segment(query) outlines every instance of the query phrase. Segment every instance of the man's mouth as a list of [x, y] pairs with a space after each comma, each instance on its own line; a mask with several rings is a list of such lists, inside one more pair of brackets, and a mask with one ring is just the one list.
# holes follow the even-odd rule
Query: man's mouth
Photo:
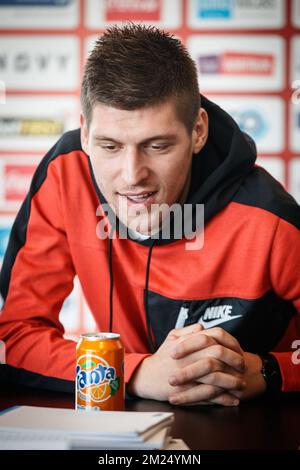
[[152, 202], [153, 204], [154, 197], [157, 192], [158, 191], [147, 191], [149, 192], [144, 191], [146, 192], [136, 193], [127, 193], [125, 194], [119, 193], [120, 196], [126, 197], [127, 200], [129, 204], [141, 204], [149, 206]]

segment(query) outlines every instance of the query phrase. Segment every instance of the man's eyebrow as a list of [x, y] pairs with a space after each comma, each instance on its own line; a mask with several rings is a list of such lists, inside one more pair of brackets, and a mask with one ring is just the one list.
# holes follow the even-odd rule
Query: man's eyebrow
[[[177, 138], [176, 134], [162, 134], [158, 135], [155, 135], [148, 138], [140, 142], [139, 145], [147, 143], [156, 140], [164, 140], [173, 141], [177, 139]], [[96, 135], [92, 137], [94, 141], [109, 141], [114, 142], [119, 144], [123, 143], [114, 138], [108, 136], [102, 135]]]

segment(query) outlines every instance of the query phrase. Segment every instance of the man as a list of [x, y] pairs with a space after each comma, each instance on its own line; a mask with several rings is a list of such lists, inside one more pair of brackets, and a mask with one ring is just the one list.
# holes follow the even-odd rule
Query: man
[[[0, 322], [0, 337], [6, 344], [7, 365], [0, 366], [0, 373], [15, 382], [60, 390], [74, 390], [75, 360], [75, 342], [63, 338], [64, 330], [58, 318], [62, 303], [72, 289], [74, 275], [78, 275], [88, 303], [100, 331], [120, 332], [125, 348], [125, 378], [128, 394], [184, 405], [203, 403], [235, 405], [241, 400], [267, 392], [276, 394], [280, 391], [300, 390], [299, 368], [293, 359], [292, 341], [299, 338], [300, 286], [300, 209], [292, 197], [263, 169], [255, 165], [255, 147], [226, 112], [199, 94], [196, 67], [183, 45], [170, 35], [154, 28], [129, 24], [121, 28], [113, 27], [100, 37], [87, 61], [83, 78], [81, 130], [67, 132], [42, 160], [34, 176], [29, 193], [14, 223], [1, 274], [1, 291], [4, 301]], [[188, 236], [176, 237], [176, 221], [158, 210], [163, 204], [195, 207], [204, 203], [204, 245], [197, 244], [203, 233], [193, 211], [191, 217], [196, 243], [194, 250], [187, 246]], [[170, 228], [168, 237], [162, 236], [164, 226]]]

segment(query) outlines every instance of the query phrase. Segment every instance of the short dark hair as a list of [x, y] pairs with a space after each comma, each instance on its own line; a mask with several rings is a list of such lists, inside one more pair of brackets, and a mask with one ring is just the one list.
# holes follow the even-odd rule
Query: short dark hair
[[127, 110], [138, 109], [158, 105], [173, 98], [178, 118], [183, 122], [189, 132], [192, 131], [198, 112], [200, 104], [200, 97], [196, 66], [184, 45], [170, 33], [160, 30], [153, 26], [129, 23], [121, 27], [113, 26], [109, 27], [103, 35], [98, 38], [94, 47], [87, 60], [82, 81], [81, 96], [82, 111], [88, 125], [90, 124], [92, 111], [95, 104], [100, 103], [120, 109]]

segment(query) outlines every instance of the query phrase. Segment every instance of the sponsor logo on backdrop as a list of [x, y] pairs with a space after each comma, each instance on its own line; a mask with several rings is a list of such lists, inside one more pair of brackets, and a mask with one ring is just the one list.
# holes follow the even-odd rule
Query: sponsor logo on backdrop
[[284, 16], [284, 6], [282, 0], [205, 0], [189, 0], [189, 12], [188, 14], [189, 22], [192, 27], [216, 28], [234, 28], [251, 27], [260, 28], [264, 27], [268, 28], [277, 28], [283, 26]]
[[7, 90], [73, 90], [77, 88], [79, 76], [78, 45], [78, 38], [74, 36], [56, 36], [39, 36], [38, 39], [34, 36], [2, 36], [0, 39], [0, 72], [2, 80], [5, 82]]
[[256, 140], [264, 136], [268, 131], [268, 124], [261, 113], [254, 109], [249, 108], [245, 110], [237, 110], [232, 113], [232, 117], [236, 120], [240, 128]]
[[227, 51], [220, 54], [212, 55], [200, 55], [198, 59], [199, 70], [201, 74], [241, 75], [239, 74], [248, 75], [266, 75], [270, 76], [274, 73], [275, 63], [274, 65], [275, 59], [274, 55], [270, 54], [241, 53], [232, 51]]
[[137, 21], [141, 20], [148, 21], [159, 21], [161, 17], [161, 0], [106, 0], [106, 21], [117, 21], [128, 20]]
[[6, 164], [4, 168], [4, 172], [3, 176], [5, 185], [5, 189], [4, 198], [7, 201], [22, 201], [25, 197], [28, 191], [36, 166], [30, 165], [16, 165]]
[[0, 0], [0, 26], [4, 29], [14, 29], [18, 28], [25, 29], [36, 29], [47, 28], [51, 29], [74, 28], [78, 25], [79, 15], [79, 0]]
[[49, 119], [37, 118], [33, 119], [12, 117], [0, 117], [0, 135], [8, 137], [25, 136], [57, 136], [64, 132], [64, 124], [63, 120], [59, 119]]
[[32, 151], [36, 150], [47, 151], [57, 140], [63, 132], [78, 127], [79, 123], [79, 102], [76, 97], [66, 96], [57, 96], [47, 97], [38, 95], [32, 96], [21, 96], [15, 97], [8, 95], [6, 106], [0, 106], [0, 150], [24, 151], [25, 150]]
[[196, 13], [198, 17], [203, 18], [231, 18], [232, 16], [234, 4], [233, 5], [233, 0], [217, 0], [213, 1], [205, 0], [198, 0], [196, 3], [197, 8], [196, 9]]
[[181, 8], [182, 5], [181, 0], [85, 0], [85, 16], [86, 26], [90, 29], [105, 29], [108, 23], [121, 23], [127, 20], [142, 22], [172, 29], [179, 27], [182, 21]]
[[255, 35], [251, 36], [247, 35], [218, 35], [217, 41], [215, 36], [209, 35], [201, 36], [193, 35], [188, 38], [187, 43], [190, 52], [198, 67], [200, 85], [204, 93], [216, 91], [280, 91], [284, 85], [284, 78], [285, 62], [283, 53], [284, 49], [284, 40], [278, 35]]
[[230, 114], [235, 120], [241, 129], [253, 138], [257, 147], [258, 153], [278, 153], [283, 151], [284, 143], [284, 102], [280, 97], [274, 96], [270, 97], [242, 96], [238, 97], [234, 96], [212, 96], [212, 100], [214, 101]]
[[1, 51], [0, 62], [0, 69], [2, 73], [5, 73], [8, 68], [13, 72], [18, 73], [22, 73], [26, 72], [32, 68], [35, 68], [37, 72], [47, 72], [50, 68], [54, 68], [57, 72], [64, 73], [67, 69], [68, 63], [70, 59], [68, 55], [60, 53], [59, 52], [50, 54], [44, 53], [32, 54], [24, 50], [11, 55], [9, 51], [5, 52]]
[[38, 157], [30, 157], [23, 155], [17, 155], [7, 157], [0, 157], [0, 210], [18, 210], [22, 202], [25, 198], [28, 192], [32, 178], [40, 158]]
[[12, 6], [16, 7], [21, 6], [65, 6], [70, 4], [74, 1], [72, 0], [0, 0], [0, 6]]

